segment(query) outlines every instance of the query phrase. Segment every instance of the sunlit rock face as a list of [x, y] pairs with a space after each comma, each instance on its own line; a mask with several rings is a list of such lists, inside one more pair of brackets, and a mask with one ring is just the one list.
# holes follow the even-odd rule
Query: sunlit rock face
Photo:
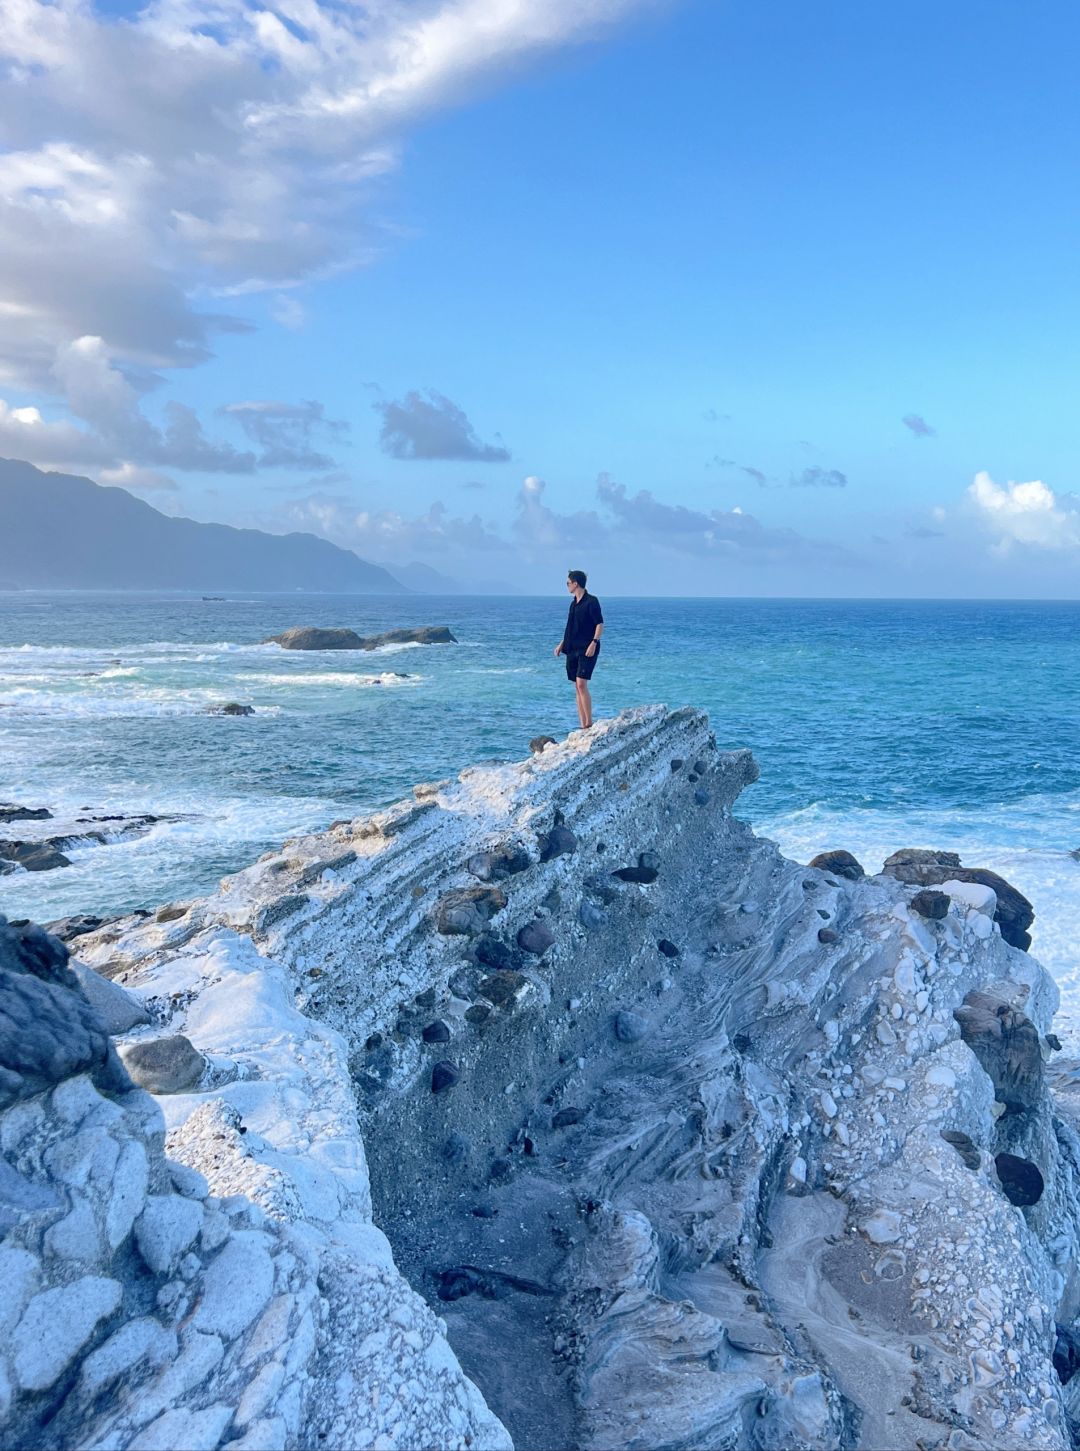
[[1068, 1092], [1054, 1100], [1048, 1034], [1057, 992], [1036, 961], [1001, 938], [998, 892], [968, 875], [866, 878], [838, 843], [811, 868], [789, 862], [731, 813], [758, 771], [749, 752], [720, 752], [700, 711], [635, 710], [512, 763], [483, 764], [385, 811], [292, 842], [224, 882], [216, 896], [83, 932], [72, 947], [111, 987], [116, 1052], [58, 956], [47, 991], [69, 995], [87, 1041], [10, 1069], [0, 1130], [13, 1179], [0, 1182], [6, 1261], [1, 1410], [5, 1443], [30, 1446], [445, 1447], [744, 1448], [1067, 1446], [1080, 1351], [1076, 1144]]

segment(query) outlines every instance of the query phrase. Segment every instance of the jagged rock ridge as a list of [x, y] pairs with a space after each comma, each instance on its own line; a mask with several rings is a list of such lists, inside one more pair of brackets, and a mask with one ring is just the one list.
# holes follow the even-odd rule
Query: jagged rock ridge
[[[1076, 1135], [1044, 1068], [1056, 991], [1036, 961], [1001, 939], [995, 892], [979, 882], [945, 879], [946, 915], [930, 921], [909, 910], [914, 884], [795, 866], [729, 814], [740, 790], [757, 776], [750, 753], [719, 753], [699, 711], [637, 710], [518, 762], [416, 789], [414, 801], [285, 846], [224, 883], [216, 897], [80, 934], [79, 956], [135, 995], [152, 1020], [127, 1032], [121, 1055], [137, 1075], [146, 1059], [184, 1064], [183, 1090], [159, 1097], [171, 1157], [205, 1176], [229, 1227], [217, 1248], [165, 1280], [142, 1317], [183, 1338], [217, 1255], [253, 1233], [275, 1266], [283, 1237], [302, 1235], [310, 1259], [290, 1248], [300, 1287], [319, 1285], [296, 1379], [266, 1370], [267, 1400], [253, 1417], [235, 1376], [248, 1330], [221, 1339], [224, 1358], [169, 1406], [210, 1445], [505, 1445], [458, 1360], [523, 1448], [1068, 1446], [1077, 1307]], [[71, 1361], [79, 1374], [109, 1336], [128, 1334], [132, 1289], [157, 1273], [142, 1252], [137, 1271], [96, 1258], [92, 1275], [122, 1284], [125, 1306], [105, 1310]], [[140, 1360], [120, 1391], [124, 1446], [136, 1443], [155, 1368]], [[58, 1381], [47, 1393], [21, 1389], [11, 1414], [45, 1444], [36, 1394], [64, 1406]], [[371, 1218], [373, 1212], [410, 1280], [444, 1320], [450, 1340], [401, 1279]], [[44, 1089], [35, 1100], [50, 1134], [69, 1137]], [[266, 1332], [268, 1367], [293, 1329]], [[102, 1424], [89, 1420], [76, 1444], [94, 1445]], [[150, 1053], [151, 1040], [172, 1037], [188, 1044]]]

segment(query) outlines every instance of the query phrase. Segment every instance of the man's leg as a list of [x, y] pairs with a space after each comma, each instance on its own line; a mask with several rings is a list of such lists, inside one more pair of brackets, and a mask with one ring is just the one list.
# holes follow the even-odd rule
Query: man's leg
[[582, 729], [589, 729], [592, 724], [592, 703], [587, 680], [580, 677], [576, 680], [577, 700], [580, 721]]

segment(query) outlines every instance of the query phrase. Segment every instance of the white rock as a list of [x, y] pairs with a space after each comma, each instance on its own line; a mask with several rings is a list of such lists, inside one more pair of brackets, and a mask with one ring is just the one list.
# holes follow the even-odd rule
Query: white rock
[[889, 1090], [897, 1092], [902, 1092], [906, 1091], [907, 1085], [906, 1081], [902, 1078], [891, 1076], [883, 1078], [882, 1087]]
[[10, 1334], [38, 1287], [40, 1279], [40, 1271], [37, 1259], [26, 1250], [12, 1246], [0, 1245], [0, 1285], [2, 1289], [0, 1296], [0, 1346], [8, 1345]]
[[895, 1044], [897, 1040], [895, 1032], [887, 1021], [883, 1019], [877, 1023], [875, 1031], [878, 1041], [885, 1046], [890, 1046]]
[[981, 940], [989, 939], [994, 934], [995, 926], [992, 918], [981, 913], [977, 913], [969, 920], [973, 936]]
[[979, 883], [950, 880], [943, 883], [940, 889], [953, 899], [967, 907], [992, 918], [997, 909], [997, 895], [993, 888]]
[[824, 1116], [830, 1119], [835, 1117], [837, 1113], [837, 1105], [831, 1094], [824, 1092], [819, 1096], [819, 1105]]
[[98, 1224], [88, 1199], [77, 1199], [68, 1214], [49, 1229], [44, 1236], [43, 1247], [47, 1255], [74, 1261], [93, 1262], [101, 1252], [101, 1240]]
[[217, 1333], [232, 1340], [245, 1329], [266, 1306], [273, 1288], [273, 1263], [266, 1247], [266, 1236], [256, 1231], [241, 1231], [234, 1236], [207, 1267], [202, 1281], [202, 1297], [192, 1322], [200, 1331]]
[[140, 1363], [158, 1366], [175, 1357], [177, 1352], [176, 1334], [151, 1317], [140, 1317], [128, 1322], [86, 1358], [80, 1371], [80, 1386], [86, 1397], [96, 1396], [101, 1390]]
[[900, 959], [894, 971], [894, 985], [897, 991], [909, 995], [913, 994], [916, 990], [916, 979], [914, 962], [910, 955], [905, 953]]
[[111, 1248], [117, 1248], [130, 1232], [135, 1219], [144, 1206], [148, 1184], [148, 1166], [146, 1152], [141, 1143], [131, 1140], [122, 1147], [112, 1181], [105, 1223], [106, 1234]]
[[68, 1285], [43, 1291], [31, 1301], [14, 1332], [11, 1343], [16, 1381], [23, 1390], [40, 1391], [52, 1385], [91, 1337], [98, 1323], [118, 1307], [123, 1292], [117, 1280], [96, 1276], [86, 1276]]
[[232, 1418], [232, 1407], [217, 1403], [203, 1410], [176, 1409], [165, 1412], [127, 1444], [127, 1451], [180, 1451], [214, 1451]]
[[879, 1208], [860, 1225], [862, 1231], [874, 1244], [889, 1244], [901, 1239], [901, 1216], [895, 1211], [883, 1208]]
[[135, 1242], [144, 1261], [151, 1270], [159, 1274], [171, 1274], [202, 1228], [203, 1212], [200, 1202], [175, 1195], [150, 1195], [134, 1227]]
[[926, 1072], [926, 1082], [928, 1086], [949, 1089], [955, 1087], [956, 1081], [956, 1076], [954, 1071], [946, 1065], [935, 1064]]

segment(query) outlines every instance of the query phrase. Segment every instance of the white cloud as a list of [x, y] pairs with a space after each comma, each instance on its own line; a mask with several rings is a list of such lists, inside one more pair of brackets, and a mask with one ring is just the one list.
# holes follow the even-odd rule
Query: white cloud
[[1004, 553], [1019, 545], [1050, 550], [1080, 549], [1080, 498], [1072, 494], [1059, 494], [1041, 481], [1009, 482], [1002, 486], [997, 485], [986, 471], [977, 474], [966, 496], [979, 521], [995, 538], [997, 551]]
[[319, 492], [291, 501], [279, 512], [278, 521], [287, 523], [290, 528], [318, 534], [369, 559], [401, 562], [419, 554], [436, 556], [443, 559], [451, 552], [456, 556], [505, 550], [510, 548], [477, 514], [467, 518], [451, 515], [442, 501], [435, 501], [425, 513], [411, 517], [392, 509], [363, 510], [346, 498]]
[[135, 493], [150, 492], [154, 493], [178, 491], [179, 486], [174, 479], [160, 472], [126, 463], [118, 467], [99, 471], [97, 475], [98, 482], [107, 486], [120, 487]]

